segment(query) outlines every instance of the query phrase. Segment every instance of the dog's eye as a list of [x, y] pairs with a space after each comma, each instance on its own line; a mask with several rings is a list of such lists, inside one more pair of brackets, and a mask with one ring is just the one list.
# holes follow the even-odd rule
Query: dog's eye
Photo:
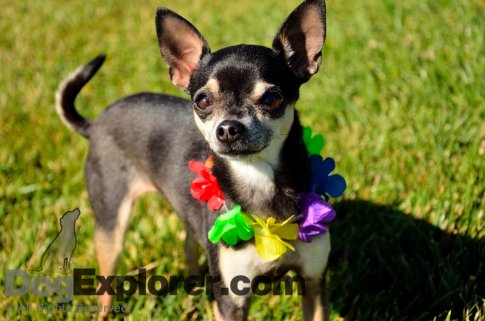
[[213, 104], [212, 100], [206, 95], [205, 94], [201, 94], [195, 99], [195, 103], [198, 108], [202, 110], [204, 110], [206, 109]]
[[279, 93], [275, 92], [266, 92], [260, 100], [261, 104], [265, 105], [271, 108], [271, 109], [275, 109], [281, 106], [283, 102], [283, 98]]

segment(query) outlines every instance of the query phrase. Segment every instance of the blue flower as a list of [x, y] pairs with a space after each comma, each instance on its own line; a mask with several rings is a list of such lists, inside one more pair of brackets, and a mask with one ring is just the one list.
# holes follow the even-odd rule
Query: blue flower
[[337, 198], [343, 194], [346, 188], [346, 184], [345, 180], [341, 175], [337, 174], [329, 175], [335, 168], [335, 161], [329, 157], [324, 160], [322, 158], [320, 155], [311, 155], [309, 159], [311, 164], [312, 175], [310, 187], [310, 192], [315, 193], [321, 195], [328, 201], [329, 197]]

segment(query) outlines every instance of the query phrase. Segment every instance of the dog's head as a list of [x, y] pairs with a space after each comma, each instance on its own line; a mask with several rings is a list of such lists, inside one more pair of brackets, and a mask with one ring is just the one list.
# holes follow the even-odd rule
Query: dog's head
[[72, 211], [66, 212], [60, 219], [60, 223], [62, 227], [67, 226], [65, 227], [72, 226], [73, 226], [75, 222], [79, 217], [80, 216], [80, 212], [77, 208]]
[[228, 158], [238, 158], [250, 156], [259, 156], [265, 158], [278, 154], [294, 120], [294, 105], [299, 95], [299, 87], [318, 71], [321, 59], [321, 51], [325, 38], [325, 5], [323, 0], [309, 0], [304, 2], [293, 11], [282, 25], [274, 38], [272, 48], [250, 45], [240, 45], [224, 48], [212, 53], [206, 41], [192, 24], [174, 12], [164, 8], [158, 8], [156, 19], [158, 40], [162, 56], [169, 65], [172, 82], [191, 95], [196, 123], [212, 150], [220, 156]]

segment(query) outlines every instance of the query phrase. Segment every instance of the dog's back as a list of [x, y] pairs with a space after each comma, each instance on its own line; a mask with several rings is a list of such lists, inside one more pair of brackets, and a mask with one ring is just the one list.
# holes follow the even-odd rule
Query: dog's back
[[[105, 61], [101, 55], [89, 63], [79, 68], [65, 79], [61, 84], [57, 94], [57, 111], [64, 123], [69, 127], [90, 140], [89, 152], [85, 170], [88, 190], [99, 227], [111, 230], [117, 225], [119, 208], [134, 201], [136, 197], [146, 191], [157, 191], [162, 192], [187, 225], [192, 225], [200, 222], [188, 222], [194, 215], [183, 215], [194, 211], [186, 206], [187, 194], [191, 194], [188, 187], [193, 175], [187, 170], [186, 163], [192, 159], [204, 160], [207, 155], [205, 142], [194, 123], [191, 102], [185, 99], [156, 93], [141, 93], [120, 99], [103, 110], [97, 118], [92, 120], [85, 119], [77, 113], [74, 103], [76, 97], [82, 88], [94, 75]], [[201, 241], [207, 239], [205, 234], [197, 238]]]

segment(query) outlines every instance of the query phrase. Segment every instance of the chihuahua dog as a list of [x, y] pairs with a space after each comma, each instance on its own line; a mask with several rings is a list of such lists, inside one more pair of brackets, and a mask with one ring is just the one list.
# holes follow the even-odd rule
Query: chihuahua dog
[[[299, 96], [299, 87], [318, 71], [325, 37], [325, 3], [321, 0], [306, 0], [290, 14], [277, 33], [270, 48], [245, 44], [228, 47], [212, 52], [200, 32], [188, 21], [169, 9], [159, 8], [156, 14], [156, 28], [161, 55], [168, 64], [172, 82], [190, 95], [191, 101], [155, 93], [141, 93], [121, 99], [108, 107], [94, 120], [87, 120], [76, 111], [74, 103], [77, 95], [103, 64], [105, 58], [101, 56], [71, 74], [61, 85], [56, 98], [58, 113], [65, 124], [90, 140], [89, 153], [85, 168], [88, 192], [95, 216], [95, 247], [101, 275], [114, 275], [120, 257], [125, 231], [133, 203], [140, 194], [149, 191], [157, 191], [165, 196], [186, 226], [187, 232], [185, 251], [191, 273], [197, 273], [198, 242], [208, 255], [209, 274], [221, 277], [214, 284], [214, 314], [217, 320], [246, 320], [252, 294], [240, 295], [222, 293], [234, 277], [243, 275], [252, 280], [259, 275], [279, 276], [292, 269], [304, 279], [303, 312], [304, 320], [325, 320], [329, 314], [325, 292], [325, 273], [330, 247], [330, 233], [318, 235], [310, 244], [292, 240], [294, 250], [273, 261], [266, 261], [257, 255], [253, 240], [231, 247], [221, 243], [213, 244], [208, 239], [208, 232], [218, 213], [209, 210], [191, 196], [190, 187], [193, 175], [186, 166], [190, 160], [205, 160], [209, 155], [213, 160], [213, 170], [229, 207], [239, 203], [244, 211], [265, 219], [270, 216], [281, 222], [298, 212], [297, 197], [308, 190], [310, 178], [310, 165], [295, 104]], [[104, 295], [99, 299], [104, 306], [112, 305], [112, 296]], [[107, 315], [101, 312], [99, 318]]]

